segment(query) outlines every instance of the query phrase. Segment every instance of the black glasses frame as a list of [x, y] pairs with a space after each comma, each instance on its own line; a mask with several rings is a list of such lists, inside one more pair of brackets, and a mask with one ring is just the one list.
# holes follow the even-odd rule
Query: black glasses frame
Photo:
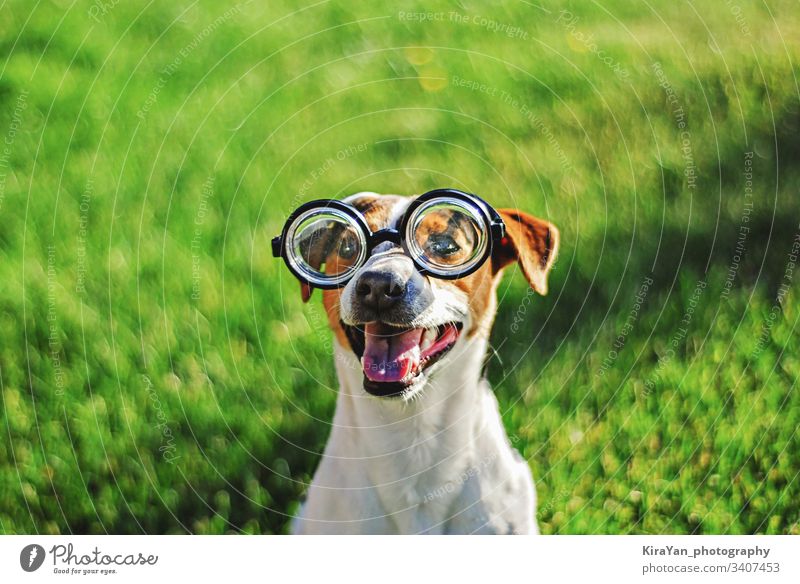
[[[320, 289], [334, 289], [344, 287], [352, 277], [333, 283], [325, 283], [311, 282], [291, 264], [287, 247], [287, 233], [296, 219], [311, 209], [334, 209], [346, 214], [361, 230], [367, 245], [365, 258], [368, 258], [374, 248], [384, 242], [390, 242], [400, 246], [421, 274], [447, 280], [458, 279], [469, 275], [479, 269], [491, 255], [495, 243], [499, 242], [505, 235], [505, 225], [501, 217], [494, 208], [476, 195], [451, 188], [431, 190], [419, 196], [409, 205], [399, 223], [399, 229], [387, 228], [372, 232], [362, 213], [352, 205], [336, 199], [320, 199], [305, 203], [292, 212], [285, 223], [280, 235], [273, 238], [271, 242], [273, 257], [281, 257], [292, 274], [300, 281]], [[472, 204], [479, 212], [489, 232], [487, 245], [481, 258], [468, 268], [451, 274], [442, 274], [431, 270], [417, 259], [416, 255], [407, 246], [406, 239], [408, 224], [416, 209], [434, 199], [445, 199], [456, 200]]]

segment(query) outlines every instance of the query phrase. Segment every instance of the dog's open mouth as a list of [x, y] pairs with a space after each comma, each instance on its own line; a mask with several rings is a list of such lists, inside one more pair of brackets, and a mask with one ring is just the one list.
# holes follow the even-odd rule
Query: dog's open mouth
[[345, 329], [355, 354], [360, 357], [364, 375], [364, 387], [367, 392], [380, 397], [399, 396], [413, 385], [422, 372], [443, 357], [455, 344], [459, 336], [463, 325], [458, 322], [451, 322], [429, 328], [402, 328], [377, 322], [372, 322], [362, 326], [346, 326]]

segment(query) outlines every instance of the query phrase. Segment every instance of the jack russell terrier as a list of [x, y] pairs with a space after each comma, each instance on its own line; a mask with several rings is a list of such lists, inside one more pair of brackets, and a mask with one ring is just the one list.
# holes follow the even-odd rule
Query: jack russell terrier
[[535, 292], [546, 294], [548, 274], [558, 253], [559, 233], [553, 224], [516, 210], [494, 209], [476, 196], [452, 189], [440, 189], [415, 197], [360, 193], [343, 200], [317, 200], [299, 207], [288, 219], [280, 236], [273, 239], [273, 252], [301, 282], [302, 301], [307, 302], [314, 288], [323, 289], [323, 301], [335, 339], [335, 363], [340, 387], [331, 434], [302, 509], [292, 524], [294, 534], [536, 534], [536, 495], [529, 465], [510, 444], [502, 424], [497, 401], [481, 371], [497, 306], [496, 291], [502, 270], [515, 261]]

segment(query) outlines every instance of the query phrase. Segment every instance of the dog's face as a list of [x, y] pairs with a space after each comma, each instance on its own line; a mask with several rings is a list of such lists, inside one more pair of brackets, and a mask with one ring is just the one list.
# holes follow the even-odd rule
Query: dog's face
[[[344, 288], [324, 291], [323, 300], [330, 324], [340, 344], [353, 352], [362, 365], [364, 389], [374, 396], [411, 398], [422, 390], [427, 382], [445, 371], [449, 353], [463, 340], [479, 335], [488, 336], [495, 310], [495, 291], [502, 269], [516, 260], [533, 289], [541, 294], [546, 294], [548, 274], [557, 254], [559, 234], [552, 224], [515, 210], [498, 209], [506, 225], [506, 236], [493, 250], [491, 256], [476, 272], [456, 280], [444, 280], [422, 275], [400, 246], [387, 241], [377, 245], [366, 262], [354, 275]], [[346, 199], [363, 214], [373, 232], [386, 228], [395, 228], [413, 197], [362, 193]], [[432, 215], [422, 227], [426, 239], [456, 261], [459, 252], [477, 236], [471, 227], [445, 214]], [[326, 258], [329, 266], [347, 261], [347, 245], [329, 252], [337, 256]], [[302, 284], [303, 301], [309, 300], [312, 289], [308, 284]]]

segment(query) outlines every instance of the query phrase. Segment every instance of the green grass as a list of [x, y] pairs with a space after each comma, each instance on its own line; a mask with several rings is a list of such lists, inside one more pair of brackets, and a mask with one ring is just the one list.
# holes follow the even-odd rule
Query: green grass
[[[556, 3], [418, 3], [402, 12], [439, 12], [441, 20], [412, 22], [389, 3], [243, 3], [227, 13], [215, 2], [69, 4], [14, 1], [0, 5], [0, 284], [0, 389], [4, 439], [0, 441], [0, 533], [285, 532], [326, 441], [336, 393], [329, 336], [318, 295], [303, 306], [296, 283], [269, 252], [269, 240], [299, 201], [363, 191], [414, 193], [449, 185], [477, 192], [498, 206], [514, 206], [553, 220], [562, 230], [562, 249], [547, 298], [531, 298], [519, 273], [505, 278], [487, 373], [498, 395], [509, 435], [532, 466], [539, 495], [539, 522], [544, 533], [800, 533], [800, 421], [797, 277], [790, 256], [800, 221], [800, 114], [797, 75], [800, 23], [795, 3], [629, 3], [618, 0], [570, 5], [571, 17]], [[688, 180], [676, 109], [682, 107], [696, 179]], [[752, 152], [752, 210], [745, 206], [745, 152]], [[638, 309], [636, 295], [649, 277], [653, 281]], [[501, 30], [481, 18], [519, 28]], [[449, 12], [479, 18], [466, 23]]]

